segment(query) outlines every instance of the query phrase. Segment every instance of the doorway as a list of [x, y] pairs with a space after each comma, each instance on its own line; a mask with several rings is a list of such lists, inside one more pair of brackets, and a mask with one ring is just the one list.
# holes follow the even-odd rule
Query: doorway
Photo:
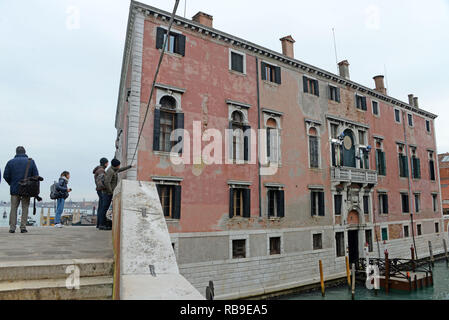
[[352, 231], [348, 231], [348, 236], [349, 256], [349, 260], [350, 264], [357, 263], [357, 262], [359, 258], [359, 242], [358, 235], [359, 237], [359, 232], [358, 230], [354, 230]]

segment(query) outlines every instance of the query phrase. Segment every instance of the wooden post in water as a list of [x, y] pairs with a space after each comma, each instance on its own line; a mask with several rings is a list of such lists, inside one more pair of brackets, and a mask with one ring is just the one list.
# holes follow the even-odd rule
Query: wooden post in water
[[443, 239], [443, 244], [445, 256], [446, 262], [449, 262], [449, 257], [448, 252], [446, 239]]
[[323, 267], [322, 260], [319, 261], [320, 276], [321, 282], [321, 286], [322, 296], [325, 297], [325, 285], [324, 280]]
[[352, 264], [352, 300], [355, 300], [355, 281], [356, 283], [355, 278], [355, 264]]
[[433, 267], [434, 265], [434, 259], [432, 246], [432, 242], [430, 240], [429, 243], [429, 249], [430, 257], [430, 261], [432, 265]]
[[389, 271], [389, 255], [388, 250], [385, 250], [385, 289], [387, 296], [389, 293], [389, 280], [390, 276]]
[[349, 258], [350, 257], [346, 256], [346, 268], [347, 276], [348, 288], [351, 289], [351, 274], [349, 260]]
[[415, 251], [413, 245], [412, 245], [410, 249], [411, 251], [412, 268], [412, 271], [415, 272]]
[[49, 227], [50, 225], [50, 207], [48, 210], [47, 217], [46, 226]]
[[417, 276], [415, 273], [414, 280], [414, 289], [417, 290], [418, 289], [418, 285]]
[[40, 222], [39, 226], [41, 227], [43, 226], [44, 212], [44, 208], [42, 207], [41, 209]]

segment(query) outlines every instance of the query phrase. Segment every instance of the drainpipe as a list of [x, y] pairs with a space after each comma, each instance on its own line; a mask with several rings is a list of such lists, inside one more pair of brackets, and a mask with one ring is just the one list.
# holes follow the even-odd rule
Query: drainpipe
[[[414, 208], [413, 201], [411, 206], [410, 204], [412, 196], [412, 184], [410, 175], [410, 171], [409, 169], [408, 176], [409, 200], [410, 215], [412, 231], [413, 243], [413, 244], [415, 251], [416, 260], [419, 260], [416, 245], [415, 235], [414, 228]], [[402, 111], [403, 128], [404, 134], [404, 139], [406, 150], [406, 154], [408, 160], [409, 157], [409, 148], [407, 139], [406, 126], [406, 115], [404, 111]]]
[[256, 58], [256, 72], [257, 80], [256, 78], [257, 88], [257, 98], [258, 120], [258, 131], [257, 135], [258, 143], [258, 148], [259, 152], [257, 153], [258, 161], [258, 185], [259, 207], [259, 216], [262, 217], [262, 208], [261, 191], [262, 193], [261, 186], [261, 170], [260, 149], [261, 145], [260, 136], [261, 123], [260, 102], [260, 94], [259, 73], [259, 60], [257, 56]]

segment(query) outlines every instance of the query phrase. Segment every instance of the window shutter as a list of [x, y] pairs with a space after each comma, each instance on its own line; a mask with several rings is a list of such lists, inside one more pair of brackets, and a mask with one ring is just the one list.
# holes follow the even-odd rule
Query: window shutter
[[158, 27], [157, 29], [156, 42], [156, 47], [157, 49], [161, 49], [163, 48], [164, 40], [164, 35], [166, 34], [166, 30], [162, 28]]
[[278, 217], [282, 217], [281, 218], [285, 217], [285, 194], [284, 190], [280, 190], [276, 192], [278, 193], [277, 201], [277, 205]]
[[366, 111], [367, 111], [367, 101], [366, 97], [364, 97], [362, 98], [362, 102], [363, 110]]
[[229, 205], [229, 218], [232, 219], [234, 215], [234, 189], [232, 188], [230, 188], [230, 192]]
[[244, 161], [250, 161], [250, 157], [251, 141], [251, 127], [249, 126], [245, 126], [243, 127], [244, 135]]
[[281, 68], [279, 67], [275, 67], [275, 81], [277, 84], [281, 84]]
[[381, 152], [381, 163], [382, 175], [385, 176], [386, 176], [386, 161], [385, 152]]
[[317, 168], [319, 167], [318, 154], [318, 141], [317, 137], [311, 136], [309, 137], [310, 159], [310, 166], [313, 168]]
[[320, 192], [318, 193], [319, 205], [319, 216], [325, 216], [325, 205], [324, 192]]
[[176, 45], [175, 52], [183, 56], [185, 56], [186, 37], [187, 36], [181, 35], [177, 35], [176, 38]]
[[435, 179], [435, 172], [434, 161], [432, 160], [430, 161], [429, 162], [430, 176], [430, 180], [434, 181]]
[[160, 151], [160, 111], [159, 109], [155, 109], [154, 112], [154, 121], [153, 140], [153, 150], [156, 151]]
[[387, 214], [389, 213], [388, 206], [388, 197], [387, 195], [383, 195], [383, 213]]
[[271, 155], [271, 135], [270, 131], [272, 130], [268, 129], [267, 130], [267, 158], [270, 159]]
[[418, 179], [421, 179], [421, 167], [420, 160], [418, 157], [416, 160], [417, 171], [417, 175]]
[[320, 96], [319, 91], [319, 84], [318, 80], [314, 80], [313, 84], [314, 83], [315, 90], [315, 94], [316, 96]]
[[342, 203], [342, 196], [340, 195], [335, 195], [334, 199], [335, 203], [335, 215], [341, 215]]
[[308, 93], [308, 78], [305, 76], [303, 76], [303, 85], [304, 93]]
[[173, 219], [181, 219], [181, 201], [182, 187], [180, 186], [174, 186], [173, 201], [174, 206], [172, 215]]
[[[175, 129], [184, 129], [184, 114], [182, 113], [177, 113], [176, 116], [175, 125]], [[179, 143], [183, 142], [183, 135], [178, 135], [177, 138], [177, 143]], [[182, 154], [183, 152], [183, 148], [182, 147], [178, 154]]]
[[381, 152], [378, 148], [376, 151], [376, 159], [375, 157], [376, 164], [376, 168], [379, 175], [381, 175], [380, 157], [380, 152]]
[[160, 185], [156, 185], [157, 190], [159, 197], [160, 201], [161, 199], [161, 192]]
[[250, 213], [251, 207], [251, 190], [249, 189], [243, 189], [243, 217], [248, 218], [252, 217], [251, 216], [251, 211]]
[[315, 197], [316, 193], [315, 192], [311, 192], [311, 215], [312, 217], [316, 215], [316, 199], [315, 201], [316, 195]]
[[408, 156], [404, 156], [403, 159], [404, 159], [404, 163], [405, 177], [409, 177], [409, 171]]
[[262, 62], [261, 65], [261, 76], [262, 80], [267, 80], [266, 69], [266, 64]]
[[337, 102], [341, 103], [339, 102], [341, 102], [340, 90], [341, 89], [337, 87], [337, 91], [336, 89], [337, 95]]

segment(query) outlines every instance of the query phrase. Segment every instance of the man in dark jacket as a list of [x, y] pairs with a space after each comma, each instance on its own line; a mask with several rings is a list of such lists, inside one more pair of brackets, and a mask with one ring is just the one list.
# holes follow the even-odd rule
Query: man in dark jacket
[[101, 214], [101, 220], [105, 223], [98, 228], [101, 230], [112, 230], [111, 226], [107, 223], [106, 218], [106, 214], [111, 204], [114, 190], [118, 183], [118, 174], [128, 170], [134, 166], [128, 166], [120, 169], [121, 162], [115, 158], [111, 162], [111, 166], [106, 172], [105, 179], [105, 183], [106, 189], [102, 191], [103, 199]]
[[100, 220], [100, 216], [99, 214], [102, 209], [103, 198], [102, 191], [106, 189], [105, 188], [104, 182], [106, 169], [108, 167], [109, 163], [108, 159], [104, 158], [103, 157], [100, 161], [100, 166], [97, 166], [93, 171], [97, 194], [99, 198], [97, 212], [97, 226], [95, 227], [99, 228], [100, 224], [104, 226], [104, 222]]
[[[22, 197], [18, 195], [19, 191], [19, 182], [25, 178], [26, 168], [28, 164], [28, 157], [24, 148], [20, 146], [16, 149], [16, 157], [8, 162], [4, 171], [4, 179], [10, 186], [11, 201], [10, 224], [10, 233], [15, 233], [17, 222], [17, 210], [21, 202], [22, 206], [22, 215], [20, 228], [22, 233], [27, 233], [26, 227], [28, 216], [28, 211], [30, 203], [30, 197]], [[33, 159], [29, 168], [28, 177], [38, 176], [39, 172]]]

